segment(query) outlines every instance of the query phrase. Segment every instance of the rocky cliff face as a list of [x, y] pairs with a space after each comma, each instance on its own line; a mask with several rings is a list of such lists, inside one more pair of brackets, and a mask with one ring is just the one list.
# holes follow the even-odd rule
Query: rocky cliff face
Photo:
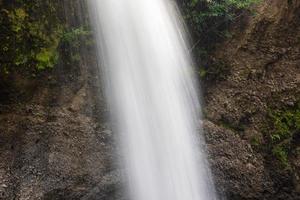
[[[290, 129], [286, 133], [283, 129], [284, 125], [293, 126], [288, 123], [299, 116], [291, 114], [290, 118], [280, 116], [287, 112], [297, 112], [300, 94], [300, 5], [300, 1], [286, 1], [270, 0], [258, 5], [257, 12], [254, 17], [245, 17], [239, 24], [235, 24], [232, 28], [233, 37], [219, 46], [215, 55], [215, 59], [224, 62], [230, 69], [230, 73], [225, 80], [217, 82], [208, 86], [205, 97], [207, 122], [208, 129], [207, 134], [209, 146], [211, 152], [213, 169], [216, 173], [216, 179], [220, 189], [224, 191], [230, 199], [300, 199], [299, 158], [299, 129]], [[216, 132], [220, 132], [220, 138], [216, 138]]]
[[[105, 103], [102, 98], [101, 92], [102, 90], [96, 66], [94, 48], [85, 46], [73, 51], [81, 54], [80, 60], [71, 62], [68, 55], [71, 50], [67, 47], [62, 47], [62, 56], [55, 68], [41, 73], [36, 78], [15, 74], [10, 75], [11, 87], [5, 89], [3, 86], [9, 85], [9, 80], [2, 80], [5, 84], [0, 84], [2, 89], [0, 101], [0, 200], [26, 200], [41, 199], [45, 200], [72, 199], [119, 199], [117, 189], [120, 179], [114, 163], [114, 146], [112, 138], [112, 134], [106, 121]], [[81, 16], [83, 6], [82, 1], [61, 1], [61, 5], [66, 12], [61, 14], [65, 17], [66, 23], [73, 27], [77, 23], [84, 23], [85, 16]]]
[[[101, 93], [101, 88], [99, 88], [96, 65], [92, 56], [85, 56], [89, 61], [82, 60], [77, 71], [72, 67], [68, 69], [64, 63], [59, 64], [51, 73], [43, 77], [36, 87], [33, 95], [28, 102], [20, 101], [18, 103], [4, 104], [0, 106], [0, 184], [0, 200], [27, 199], [59, 200], [68, 199], [118, 199], [116, 189], [120, 180], [114, 164], [114, 145], [111, 132], [104, 116], [106, 115], [105, 104], [100, 95], [94, 95]], [[93, 55], [93, 51], [87, 51], [85, 55]]]
[[[269, 112], [296, 110], [299, 101], [300, 65], [300, 2], [296, 0], [268, 0], [258, 6], [256, 15], [245, 17], [243, 21], [234, 25], [232, 29], [233, 37], [219, 46], [213, 56], [230, 67], [230, 72], [224, 80], [207, 84], [205, 91], [205, 114], [206, 118], [203, 122], [207, 144], [207, 149], [220, 199], [240, 200], [269, 199], [300, 199], [299, 173], [300, 169], [299, 132], [293, 132], [290, 136], [272, 141], [271, 136], [278, 132]], [[97, 75], [97, 64], [94, 59], [93, 49], [82, 49], [84, 56], [78, 64], [71, 66], [61, 62], [52, 72], [29, 84], [30, 95], [12, 102], [2, 101], [0, 109], [0, 199], [35, 200], [41, 199], [46, 200], [81, 199], [85, 200], [124, 199], [120, 193], [122, 191], [120, 173], [115, 164], [115, 147], [112, 133], [107, 122], [107, 111], [101, 93], [101, 84]], [[284, 159], [277, 155], [274, 150], [278, 145], [288, 147]], [[81, 4], [77, 2], [77, 7]]]

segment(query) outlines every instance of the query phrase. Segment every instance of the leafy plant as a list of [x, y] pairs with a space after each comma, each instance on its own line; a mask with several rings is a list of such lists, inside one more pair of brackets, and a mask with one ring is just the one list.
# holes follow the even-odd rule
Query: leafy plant
[[8, 74], [12, 71], [22, 71], [31, 73], [48, 68], [52, 68], [57, 63], [59, 55], [58, 50], [64, 27], [63, 20], [59, 18], [60, 9], [58, 0], [39, 0], [35, 1], [18, 0], [14, 1], [7, 1], [2, 3], [0, 11], [0, 25], [2, 28], [0, 35], [1, 44], [0, 42], [0, 75]]
[[69, 60], [69, 63], [75, 63], [81, 60], [81, 55], [80, 50], [83, 46], [87, 47], [91, 46], [93, 43], [92, 35], [90, 30], [89, 27], [84, 26], [80, 26], [80, 27], [71, 28], [71, 29], [65, 31], [62, 37], [62, 46], [68, 47], [66, 49], [65, 47], [65, 52], [68, 56]]
[[[194, 43], [191, 50], [196, 56], [196, 62], [203, 68], [200, 71], [200, 77], [203, 78], [208, 79], [220, 78], [215, 75], [222, 75], [221, 71], [224, 69], [210, 59], [210, 52], [214, 50], [216, 46], [216, 44], [227, 38], [231, 38], [232, 36], [229, 29], [231, 23], [240, 17], [244, 13], [251, 13], [252, 4], [253, 5], [259, 2], [261, 0], [177, 0], [182, 10], [183, 15], [185, 20], [194, 39]], [[224, 70], [227, 72], [227, 68]], [[215, 74], [212, 77], [211, 74]], [[217, 67], [216, 69], [213, 67]]]
[[284, 166], [288, 166], [288, 157], [291, 150], [291, 146], [294, 135], [300, 132], [300, 103], [297, 103], [293, 108], [287, 108], [272, 110], [269, 111], [268, 117], [271, 130], [269, 134], [270, 142], [270, 146], [273, 154]]
[[300, 107], [298, 104], [294, 109], [278, 110], [273, 111], [269, 112], [269, 118], [270, 118], [273, 129], [273, 131], [270, 136], [272, 141], [272, 142], [276, 143], [289, 138], [292, 137], [295, 132], [300, 131]]
[[259, 2], [261, 0], [196, 0], [182, 0], [181, 3], [183, 10], [184, 16], [193, 33], [197, 38], [202, 39], [202, 42], [198, 45], [206, 48], [213, 48], [214, 44], [229, 35], [228, 28], [231, 22], [232, 22], [242, 14], [243, 12], [251, 10], [251, 6]]
[[37, 64], [37, 68], [38, 70], [42, 70], [46, 68], [50, 68], [54, 66], [57, 63], [58, 59], [58, 53], [55, 48], [51, 49], [42, 49], [41, 52], [36, 55]]
[[288, 167], [289, 166], [288, 157], [288, 150], [286, 148], [279, 145], [277, 146], [275, 146], [272, 150], [273, 155], [281, 162], [284, 167]]
[[78, 41], [80, 37], [87, 37], [91, 36], [91, 31], [86, 27], [80, 26], [82, 27], [74, 28], [70, 29], [72, 30], [66, 31], [65, 31], [63, 35], [62, 40], [64, 42], [72, 43]]

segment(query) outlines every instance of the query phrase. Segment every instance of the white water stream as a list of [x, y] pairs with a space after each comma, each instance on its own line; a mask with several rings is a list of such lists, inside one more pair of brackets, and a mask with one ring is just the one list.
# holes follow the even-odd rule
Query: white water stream
[[183, 27], [179, 20], [180, 18], [173, 1], [163, 0], [88, 0], [99, 51], [99, 58], [105, 79], [106, 92], [119, 139], [122, 158], [121, 163], [125, 169], [127, 186], [130, 200], [217, 200], [214, 190], [205, 156], [201, 150], [201, 140], [198, 114], [201, 110], [191, 70], [192, 63], [187, 49]]

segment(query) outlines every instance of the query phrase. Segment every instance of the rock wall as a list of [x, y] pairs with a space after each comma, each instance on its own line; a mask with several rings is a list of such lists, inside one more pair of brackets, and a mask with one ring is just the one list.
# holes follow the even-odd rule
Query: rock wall
[[[274, 126], [277, 127], [276, 123], [287, 123], [283, 120], [277, 121], [269, 116], [275, 112], [282, 113], [286, 110], [295, 111], [300, 100], [300, 2], [296, 1], [268, 0], [259, 5], [254, 17], [246, 16], [243, 20], [232, 27], [232, 38], [219, 45], [214, 55], [215, 59], [224, 63], [230, 67], [230, 73], [225, 80], [208, 85], [206, 89], [205, 100], [206, 104], [205, 113], [208, 121], [208, 142], [211, 150], [212, 164], [213, 168], [216, 173], [216, 179], [220, 189], [227, 193], [228, 199], [300, 199], [299, 188], [300, 181], [299, 176], [300, 169], [299, 164], [300, 159], [299, 148], [299, 128], [287, 136], [279, 135], [283, 138], [274, 139]], [[275, 150], [283, 145], [286, 149], [277, 154]], [[216, 132], [220, 132], [217, 136], [221, 139], [216, 143]]]
[[[79, 61], [70, 63], [69, 56], [70, 51], [69, 47], [63, 47], [63, 52], [57, 65], [51, 70], [42, 72], [35, 78], [27, 77], [22, 74], [12, 76], [11, 82], [15, 89], [8, 89], [9, 97], [2, 96], [0, 108], [0, 200], [54, 200], [77, 199], [89, 200], [96, 199], [123, 199], [117, 197], [118, 192], [116, 192], [120, 179], [114, 163], [115, 149], [111, 131], [107, 122], [105, 103], [101, 95], [102, 90], [97, 70], [96, 58], [94, 47], [84, 46], [75, 50], [82, 55]], [[82, 1], [74, 0], [70, 1], [61, 1], [61, 6], [65, 12], [60, 14], [65, 17], [64, 21], [72, 27], [78, 24], [85, 24], [86, 16], [81, 15], [85, 9]], [[27, 83], [31, 84], [14, 84], [14, 82]]]

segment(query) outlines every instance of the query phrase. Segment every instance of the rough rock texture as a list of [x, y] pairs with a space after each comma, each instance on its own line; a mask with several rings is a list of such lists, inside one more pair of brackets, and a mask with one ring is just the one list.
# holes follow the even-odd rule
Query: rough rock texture
[[209, 121], [205, 121], [203, 123], [206, 133], [207, 148], [213, 173], [215, 178], [216, 187], [219, 192], [221, 199], [229, 199], [233, 200], [248, 199], [267, 199], [271, 197], [267, 194], [272, 191], [272, 183], [267, 171], [264, 167], [262, 156], [253, 151], [250, 144], [246, 141], [242, 139], [232, 131], [216, 125]]
[[[236, 24], [233, 28], [233, 37], [219, 46], [214, 58], [230, 66], [231, 71], [225, 80], [216, 82], [206, 88], [205, 100], [206, 104], [205, 112], [208, 118], [214, 125], [208, 124], [208, 142], [212, 149], [212, 163], [215, 173], [217, 183], [227, 194], [228, 199], [300, 199], [299, 187], [300, 183], [299, 174], [299, 156], [289, 156], [290, 170], [282, 169], [270, 151], [266, 150], [269, 143], [267, 126], [267, 116], [270, 109], [276, 107], [293, 107], [300, 99], [300, 2], [295, 0], [269, 0], [259, 5], [255, 16], [246, 18], [240, 24]], [[253, 149], [250, 144], [253, 139], [258, 140], [259, 146]], [[216, 135], [220, 140], [219, 144], [215, 141]], [[294, 148], [299, 148], [299, 142]]]
[[106, 114], [101, 97], [93, 94], [98, 90], [94, 70], [89, 70], [85, 64], [81, 62], [81, 70], [65, 69], [63, 64], [45, 79], [49, 81], [38, 86], [33, 97], [28, 103], [2, 105], [0, 109], [0, 199], [7, 200], [17, 199], [24, 200], [42, 199], [46, 200], [63, 199], [117, 199], [115, 189], [119, 183], [118, 172], [114, 166], [114, 146], [112, 138], [112, 133], [104, 120], [100, 120]]
[[299, 40], [300, 34], [300, 3], [297, 1], [292, 1], [291, 9], [289, 9], [288, 1], [277, 1], [273, 0], [266, 2], [264, 6], [261, 6], [256, 17], [250, 20], [247, 29], [242, 32], [236, 34], [233, 39], [224, 44], [218, 48], [217, 58], [225, 62], [231, 66], [231, 74], [226, 81], [220, 82], [209, 88], [207, 100], [208, 104], [207, 109], [208, 118], [218, 121], [222, 120], [233, 123], [237, 126], [244, 121], [249, 121], [254, 129], [259, 130], [265, 116], [268, 105], [272, 103], [277, 103], [294, 104], [299, 98], [300, 70], [299, 66], [300, 54], [300, 44]]
[[[101, 94], [102, 90], [97, 70], [97, 65], [93, 56], [94, 49], [85, 47], [79, 50], [82, 56], [78, 63], [71, 65], [62, 59], [54, 70], [42, 73], [35, 79], [22, 76], [12, 76], [13, 87], [6, 89], [0, 99], [0, 200], [71, 200], [80, 199], [84, 200], [119, 199], [117, 190], [120, 180], [119, 172], [114, 164], [115, 150], [112, 134], [106, 121], [107, 117], [106, 107]], [[61, 2], [66, 12], [66, 22], [71, 25], [78, 23], [85, 18], [80, 12], [82, 4], [79, 0]]]

